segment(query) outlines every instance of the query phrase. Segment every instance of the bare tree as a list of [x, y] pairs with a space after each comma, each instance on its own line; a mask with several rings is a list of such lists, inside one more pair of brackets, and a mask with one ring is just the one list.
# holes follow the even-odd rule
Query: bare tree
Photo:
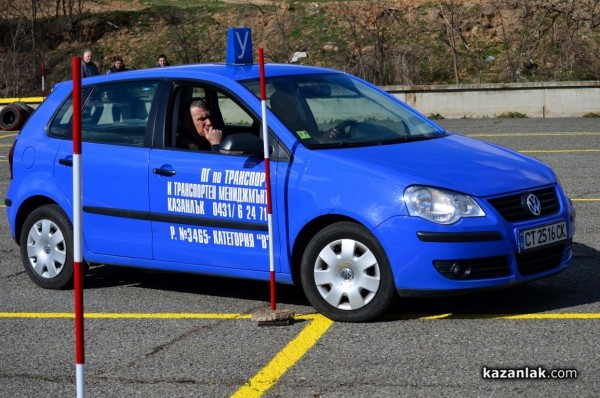
[[600, 0], [594, 0], [591, 4], [589, 8], [589, 13], [590, 17], [591, 29], [594, 30], [600, 26]]
[[[345, 70], [349, 70], [360, 76], [366, 77], [367, 69], [366, 63], [364, 45], [362, 35], [362, 31], [365, 30], [365, 26], [360, 22], [359, 15], [353, 12], [352, 11], [348, 3], [342, 3], [341, 7], [342, 12], [340, 13], [341, 17], [345, 22], [349, 34], [347, 54], [350, 58], [346, 64]], [[355, 65], [352, 68], [351, 65]]]
[[443, 3], [440, 5], [440, 9], [438, 13], [439, 17], [443, 20], [445, 28], [447, 43], [450, 48], [451, 54], [452, 55], [455, 84], [460, 86], [460, 77], [458, 67], [457, 30], [455, 19], [455, 8], [453, 2], [448, 3]]
[[225, 53], [225, 47], [222, 38], [226, 36], [225, 29], [221, 28], [220, 23], [212, 18], [212, 17], [205, 9], [201, 9], [193, 14], [186, 10], [173, 17], [174, 30], [171, 32], [170, 37], [176, 54], [174, 60], [187, 64], [193, 63], [212, 62], [223, 60]]
[[[212, 4], [182, 9], [171, 7], [167, 17], [162, 8], [160, 18], [168, 34], [157, 38], [156, 43], [140, 45], [138, 41], [120, 42], [117, 49], [103, 43], [96, 46], [97, 39], [113, 34], [115, 27], [101, 14], [85, 13], [85, 0], [0, 0], [0, 87], [0, 95], [27, 95], [37, 91], [41, 60], [47, 60], [56, 81], [65, 78], [64, 55], [71, 51], [93, 46], [100, 60], [103, 52], [130, 51], [141, 65], [155, 57], [157, 44], [168, 51], [174, 62], [187, 63], [220, 61], [225, 58], [226, 26], [247, 26], [248, 21], [256, 21], [253, 27], [254, 44], [264, 48], [269, 61], [288, 62], [295, 51], [306, 51], [310, 57], [303, 62], [345, 70], [379, 85], [485, 81], [516, 82], [526, 80], [600, 79], [600, 0], [514, 0], [510, 2], [494, 0], [474, 5], [463, 0], [447, 0], [422, 6], [390, 0], [365, 0], [361, 2], [277, 2], [236, 5], [234, 13], [211, 13]], [[127, 28], [136, 17], [120, 12], [118, 25]], [[493, 54], [495, 61], [485, 62], [485, 54]], [[139, 23], [131, 32], [145, 28]], [[63, 43], [61, 49], [57, 51], [57, 43]]]
[[[500, 19], [500, 28], [502, 40], [502, 46], [503, 54], [506, 59], [506, 63], [509, 73], [511, 81], [515, 81], [518, 75], [517, 70], [518, 69], [515, 65], [515, 60], [513, 59], [512, 42], [513, 42], [509, 27], [507, 27], [506, 20], [503, 14], [502, 7], [502, 0], [495, 0], [491, 2], [497, 13]], [[527, 8], [529, 7], [525, 7], [527, 16], [529, 12]]]
[[392, 7], [384, 3], [372, 0], [365, 6], [363, 1], [359, 10], [352, 7], [353, 3], [344, 3], [340, 5], [340, 12], [341, 18], [344, 23], [344, 29], [348, 34], [345, 66], [347, 70], [379, 85], [402, 84], [414, 84], [419, 80], [416, 65], [418, 65], [418, 46], [413, 43], [415, 34], [409, 30], [409, 26], [404, 17], [407, 13], [407, 8]]
[[8, 96], [18, 96], [22, 93], [23, 81], [31, 70], [31, 66], [24, 62], [29, 55], [28, 51], [30, 28], [31, 24], [24, 9], [21, 9], [18, 4], [8, 0], [3, 5], [6, 27], [3, 39], [6, 43], [7, 51], [6, 55], [2, 61], [3, 70], [7, 77], [5, 81], [5, 91]]
[[277, 7], [270, 7], [269, 13], [271, 17], [264, 35], [271, 40], [265, 40], [266, 44], [265, 48], [267, 57], [274, 62], [289, 62], [294, 52], [301, 50], [306, 50], [306, 48], [299, 49], [291, 36], [291, 32], [296, 28], [298, 23], [301, 23], [298, 18], [295, 18], [293, 11], [289, 5], [285, 6]]

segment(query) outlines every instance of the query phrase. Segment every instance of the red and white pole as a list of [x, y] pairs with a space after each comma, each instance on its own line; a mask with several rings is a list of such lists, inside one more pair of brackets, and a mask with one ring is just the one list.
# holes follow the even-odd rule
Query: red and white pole
[[72, 101], [73, 107], [73, 122], [72, 126], [73, 146], [73, 244], [75, 317], [76, 363], [76, 380], [77, 398], [83, 398], [85, 395], [85, 376], [84, 343], [83, 279], [82, 250], [82, 205], [81, 200], [82, 196], [81, 147], [81, 58], [73, 56], [72, 63], [73, 89]]
[[46, 75], [45, 68], [45, 63], [42, 63], [41, 72], [41, 93], [43, 98], [45, 98], [45, 73]]
[[273, 236], [272, 207], [272, 203], [270, 169], [270, 149], [268, 129], [266, 113], [266, 93], [265, 82], [264, 59], [263, 48], [258, 48], [259, 58], [260, 78], [261, 98], [262, 128], [264, 159], [266, 185], [267, 205], [267, 209], [269, 252], [270, 288], [271, 310], [276, 311], [275, 278], [274, 253]]

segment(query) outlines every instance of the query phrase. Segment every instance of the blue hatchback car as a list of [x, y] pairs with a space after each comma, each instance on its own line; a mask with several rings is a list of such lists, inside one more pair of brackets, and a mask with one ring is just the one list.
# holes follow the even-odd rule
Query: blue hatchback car
[[[444, 294], [512, 285], [549, 276], [565, 269], [571, 260], [575, 210], [548, 165], [510, 150], [448, 132], [384, 91], [347, 73], [316, 67], [268, 64], [265, 68], [273, 216], [273, 243], [277, 282], [300, 284], [313, 307], [331, 319], [345, 321], [370, 321], [384, 313], [396, 296]], [[258, 65], [209, 64], [138, 70], [83, 79], [82, 89], [82, 159], [83, 257], [87, 264], [106, 264], [269, 281], [269, 250]], [[60, 83], [31, 116], [16, 139], [11, 158], [12, 180], [5, 202], [12, 235], [21, 248], [22, 262], [32, 280], [41, 287], [55, 289], [67, 287], [73, 280], [72, 183], [72, 81]], [[206, 107], [196, 123], [209, 118], [214, 129], [222, 130], [219, 147], [200, 150], [178, 145], [189, 124], [190, 103], [200, 100]]]

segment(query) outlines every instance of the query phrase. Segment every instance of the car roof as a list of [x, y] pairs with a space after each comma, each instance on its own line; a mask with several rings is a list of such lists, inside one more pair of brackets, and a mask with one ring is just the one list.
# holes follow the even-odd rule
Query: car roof
[[[215, 63], [211, 64], [191, 64], [163, 67], [157, 67], [146, 69], [136, 69], [123, 72], [106, 74], [83, 79], [83, 84], [87, 84], [135, 79], [154, 78], [195, 78], [206, 79], [211, 76], [239, 81], [250, 79], [258, 79], [260, 76], [259, 64], [246, 64], [242, 65], [234, 64]], [[265, 76], [272, 77], [291, 75], [300, 75], [330, 73], [344, 73], [339, 71], [327, 68], [301, 65], [277, 64], [265, 64]]]

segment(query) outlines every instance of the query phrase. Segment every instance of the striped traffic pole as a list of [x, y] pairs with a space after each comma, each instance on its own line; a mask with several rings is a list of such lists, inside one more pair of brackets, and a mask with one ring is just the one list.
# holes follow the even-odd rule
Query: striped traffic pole
[[81, 57], [73, 57], [72, 62], [73, 90], [72, 104], [73, 104], [73, 177], [73, 253], [74, 271], [75, 321], [76, 361], [76, 389], [78, 398], [83, 398], [85, 394], [84, 335], [83, 294], [82, 243], [82, 208], [81, 204], [82, 192], [81, 188], [82, 184], [81, 161]]
[[258, 48], [259, 57], [260, 79], [261, 96], [262, 130], [266, 185], [267, 205], [267, 209], [269, 252], [270, 288], [271, 310], [276, 311], [275, 284], [274, 249], [273, 240], [273, 234], [271, 188], [270, 167], [270, 151], [269, 138], [266, 113], [266, 92], [265, 83], [264, 60], [263, 48]]
[[41, 90], [42, 98], [45, 98], [45, 73], [46, 75], [45, 68], [45, 64], [46, 63], [42, 62], [41, 71]]

